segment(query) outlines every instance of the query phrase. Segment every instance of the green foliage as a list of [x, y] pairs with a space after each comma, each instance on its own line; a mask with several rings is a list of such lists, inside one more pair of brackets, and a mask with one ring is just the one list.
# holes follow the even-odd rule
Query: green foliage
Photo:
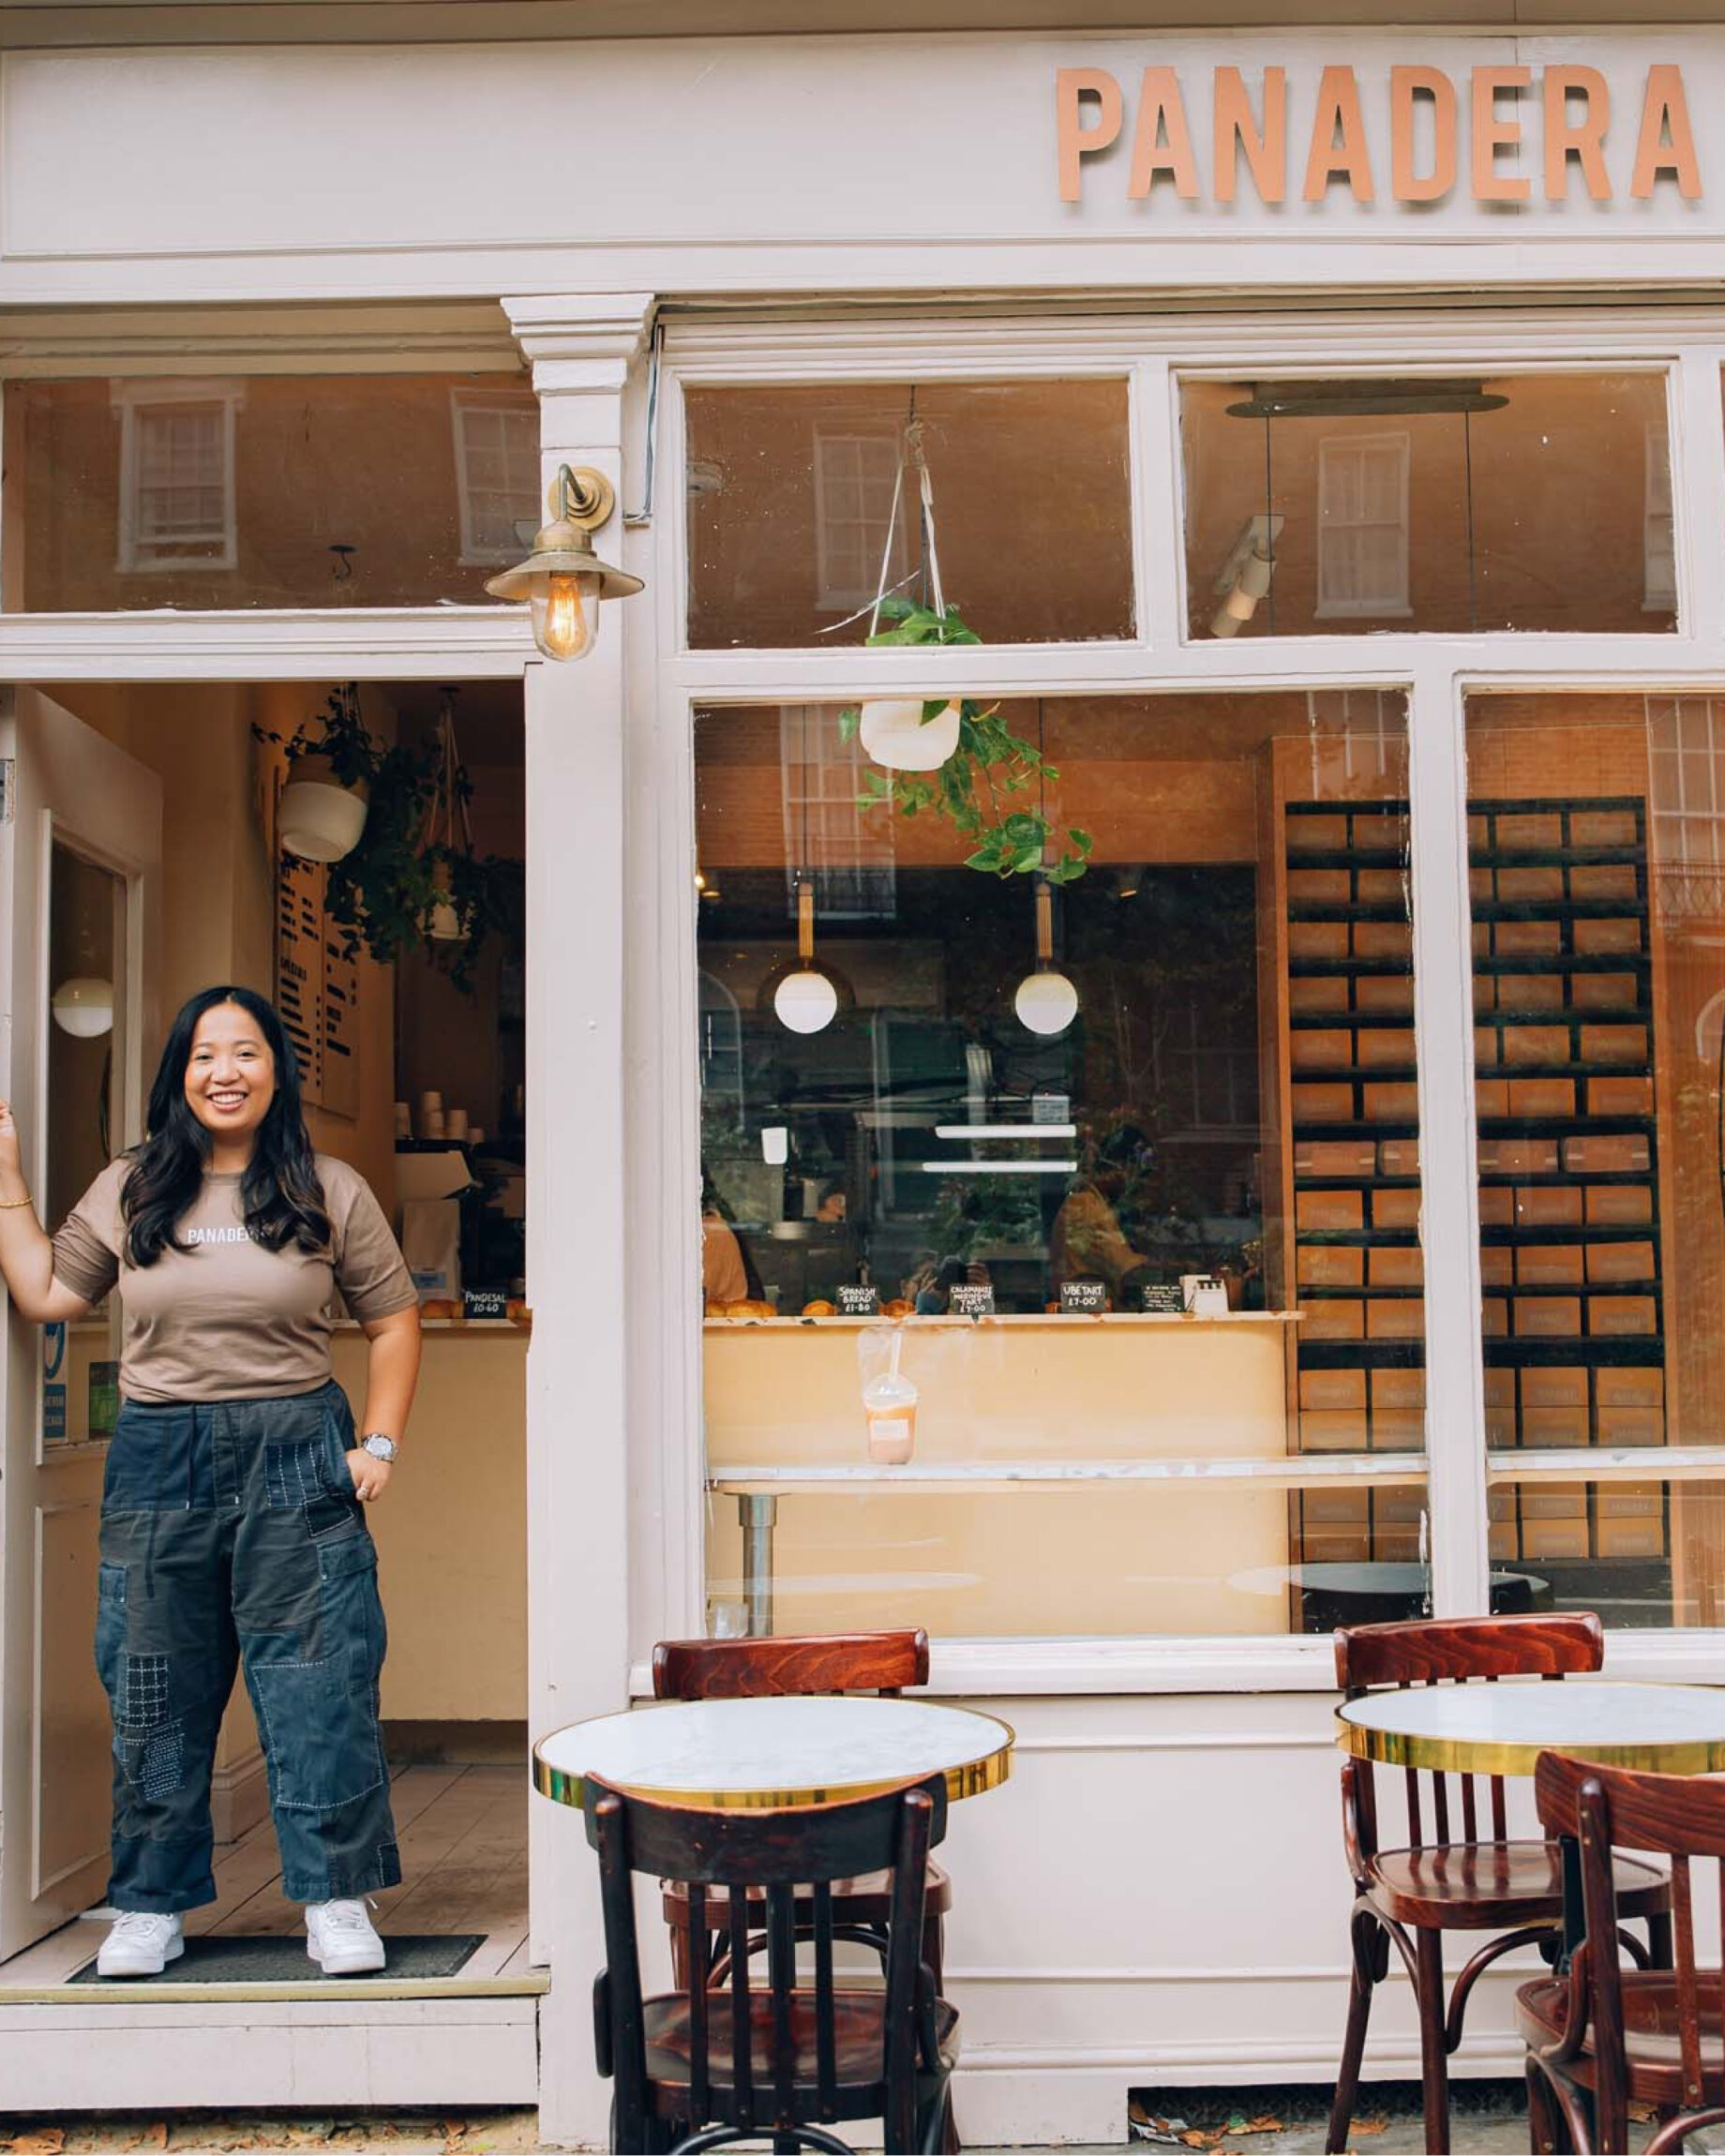
[[[1086, 874], [1094, 841], [1090, 833], [1069, 826], [1056, 853], [1056, 830], [1038, 806], [1015, 806], [1013, 799], [1033, 788], [1039, 803], [1045, 785], [1060, 775], [1033, 744], [1013, 733], [996, 706], [961, 700], [958, 746], [944, 765], [932, 774], [867, 772], [860, 803], [865, 808], [892, 807], [907, 818], [924, 813], [946, 818], [960, 834], [975, 842], [966, 865], [1000, 877], [1042, 872], [1052, 884], [1066, 884]], [[950, 606], [943, 616], [900, 596], [883, 601], [880, 616], [892, 624], [868, 637], [870, 647], [979, 645], [981, 640]], [[860, 724], [860, 707], [850, 707], [839, 714], [841, 741], [852, 740]], [[925, 725], [947, 710], [947, 698], [925, 700], [921, 717]]]
[[[364, 950], [380, 964], [391, 965], [422, 944], [458, 988], [472, 994], [473, 964], [488, 936], [498, 934], [518, 942], [522, 932], [522, 863], [502, 857], [474, 858], [469, 851], [427, 838], [443, 759], [437, 737], [384, 746], [364, 725], [356, 683], [334, 690], [324, 711], [286, 737], [254, 726], [256, 737], [285, 748], [290, 769], [304, 757], [328, 757], [334, 778], [345, 787], [363, 784], [368, 790], [368, 815], [361, 837], [351, 852], [325, 866], [325, 912], [344, 934], [344, 955], [352, 959]], [[463, 932], [458, 939], [432, 940], [427, 934], [434, 906], [444, 900], [454, 907]], [[472, 787], [464, 767], [456, 768], [457, 801], [471, 801]]]

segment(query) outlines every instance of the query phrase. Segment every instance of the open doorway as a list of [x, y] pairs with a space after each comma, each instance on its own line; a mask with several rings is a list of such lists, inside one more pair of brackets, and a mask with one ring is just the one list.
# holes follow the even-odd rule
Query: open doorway
[[[135, 1136], [167, 1020], [189, 993], [215, 981], [240, 981], [277, 1002], [295, 1047], [314, 1145], [360, 1171], [393, 1220], [420, 1292], [426, 1336], [416, 1405], [387, 1498], [370, 1517], [390, 1636], [380, 1695], [404, 1879], [377, 1897], [382, 1933], [432, 1943], [392, 1958], [387, 1984], [543, 1985], [527, 1967], [525, 1358], [530, 1325], [524, 1259], [523, 727], [520, 683], [327, 682], [81, 684], [18, 693], [48, 754], [75, 741], [124, 761], [160, 813], [149, 919], [130, 922], [94, 857], [59, 847], [43, 892], [41, 991], [35, 1014], [54, 1114], [42, 1207], [51, 1231], [101, 1162]], [[67, 1694], [36, 1686], [33, 1740], [81, 1746], [67, 1785], [106, 1789], [108, 1729], [89, 1665], [99, 1468], [117, 1409], [117, 1331], [104, 1310], [48, 1377], [40, 1355], [11, 1375], [10, 1399], [31, 1425], [9, 1432], [51, 1480], [82, 1475], [66, 1533], [89, 1543], [53, 1617]], [[213, 1793], [218, 1901], [188, 1914], [188, 1959], [151, 1983], [184, 2002], [197, 1982], [239, 1982], [307, 1997], [300, 1909], [280, 1895], [263, 1759], [244, 1685], [236, 1685], [218, 1746]], [[326, 866], [283, 846], [295, 830], [288, 786], [342, 779], [312, 756], [333, 717], [362, 731], [380, 765], [354, 850]], [[73, 1913], [92, 1894], [73, 1889], [15, 1929], [0, 1970], [0, 1998], [90, 1999], [85, 1971], [104, 1928]], [[105, 981], [128, 1063], [66, 1023]], [[333, 1371], [360, 1414], [367, 1346], [356, 1325], [338, 1322]], [[97, 1804], [83, 1876], [102, 1891]], [[230, 1967], [202, 1973], [197, 1941], [221, 1942]], [[136, 968], [118, 963], [113, 938], [136, 931]], [[432, 867], [428, 902], [415, 898], [415, 862]]]

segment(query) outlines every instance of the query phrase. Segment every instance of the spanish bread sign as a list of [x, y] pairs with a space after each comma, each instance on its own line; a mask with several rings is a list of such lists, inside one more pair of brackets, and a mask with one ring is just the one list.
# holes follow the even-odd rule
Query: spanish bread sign
[[1102, 192], [1152, 207], [1159, 197], [1226, 206], [1252, 190], [1264, 204], [1322, 203], [1337, 189], [1362, 204], [1430, 205], [1458, 199], [1506, 206], [1565, 202], [1572, 191], [1598, 203], [1648, 200], [1668, 190], [1688, 202], [1702, 199], [1702, 178], [1681, 66], [1654, 61], [1631, 86], [1590, 65], [1481, 65], [1453, 71], [1429, 65], [1324, 66], [1315, 82], [1283, 66], [1186, 67], [1151, 64], [1136, 81], [1098, 66], [1060, 67], [1056, 74], [1058, 180], [1060, 201], [1077, 204]]

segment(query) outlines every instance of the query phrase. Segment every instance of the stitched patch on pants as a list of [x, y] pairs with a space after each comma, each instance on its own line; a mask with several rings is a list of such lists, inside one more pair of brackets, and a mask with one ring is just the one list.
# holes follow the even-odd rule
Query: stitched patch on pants
[[142, 1730], [166, 1722], [168, 1705], [168, 1656], [160, 1654], [128, 1654], [125, 1660], [122, 1688], [116, 1720], [129, 1729]]
[[308, 1442], [290, 1441], [267, 1444], [264, 1450], [265, 1505], [272, 1510], [302, 1506], [319, 1500], [326, 1494], [319, 1470], [319, 1446]]
[[184, 1725], [177, 1719], [155, 1730], [143, 1742], [134, 1781], [145, 1800], [158, 1801], [173, 1793], [182, 1785], [184, 1759]]

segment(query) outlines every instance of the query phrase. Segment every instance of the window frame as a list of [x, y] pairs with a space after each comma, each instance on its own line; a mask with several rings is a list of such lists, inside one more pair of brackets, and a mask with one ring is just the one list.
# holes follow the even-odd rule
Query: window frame
[[[127, 576], [232, 571], [237, 567], [236, 414], [245, 398], [242, 385], [234, 381], [201, 378], [135, 379], [115, 382], [112, 400], [121, 418], [115, 571]], [[152, 543], [141, 537], [142, 487], [140, 465], [144, 446], [144, 422], [154, 414], [189, 407], [214, 408], [218, 416], [222, 514], [218, 552], [188, 558], [150, 556], [144, 551]]]
[[[450, 391], [452, 444], [457, 486], [459, 542], [458, 563], [463, 567], [490, 568], [513, 566], [528, 550], [528, 546], [513, 542], [502, 547], [485, 546], [477, 538], [468, 464], [468, 422], [472, 416], [500, 414], [538, 417], [538, 400], [530, 388], [519, 393], [513, 400], [501, 392], [495, 396], [469, 387]], [[540, 514], [539, 460], [536, 427], [532, 456], [534, 517]]]
[[[1129, 378], [1136, 631], [1119, 643], [904, 651], [689, 650], [682, 632], [685, 552], [680, 517], [662, 525], [655, 545], [661, 627], [673, 631], [646, 702], [681, 793], [674, 806], [693, 830], [692, 711], [772, 700], [846, 703], [878, 695], [1151, 693], [1157, 690], [1386, 689], [1408, 696], [1418, 1047], [1429, 1358], [1425, 1451], [1381, 1457], [1384, 1482], [1424, 1474], [1432, 1520], [1433, 1610], [1454, 1616], [1486, 1608], [1489, 1487], [1508, 1464], [1488, 1459], [1484, 1413], [1470, 973], [1454, 962], [1469, 922], [1463, 718], [1466, 696], [1496, 686], [1725, 694], [1725, 332], [1704, 312], [1647, 307], [1624, 316], [1504, 311], [1488, 318], [1304, 315], [1294, 367], [1286, 317], [833, 323], [818, 355], [803, 331], [740, 322], [672, 325], [666, 341], [661, 469], [681, 469], [684, 384], [1043, 378], [1083, 372]], [[1221, 644], [1188, 637], [1179, 391], [1189, 378], [1232, 379], [1274, 366], [1278, 378], [1444, 374], [1488, 365], [1492, 373], [1653, 372], [1666, 381], [1678, 606], [1676, 630], [1623, 634], [1493, 631], [1475, 636], [1388, 630], [1378, 636], [1257, 636]], [[1328, 1688], [1334, 1681], [1328, 1641], [1314, 1638], [1149, 1638], [948, 1641], [936, 1652], [935, 1688], [953, 1693]], [[691, 1220], [660, 1222], [661, 1247], [682, 1247], [690, 1285], [668, 1283], [653, 1332], [699, 1401], [698, 1250]], [[1635, 1674], [1695, 1678], [1716, 1665], [1721, 1633], [1702, 1629], [1612, 1635], [1609, 1666]], [[705, 1546], [699, 1415], [659, 1482], [659, 1499], [679, 1513], [675, 1548], [692, 1555]], [[704, 1576], [661, 1567], [645, 1541], [639, 1610], [659, 1632], [701, 1624]], [[685, 1000], [668, 983], [657, 1042], [686, 1064], [694, 1023], [693, 967]], [[1688, 1479], [1702, 1461], [1689, 1452], [1660, 1462], [1663, 1479]], [[665, 1127], [686, 1155], [692, 1091]], [[1555, 1453], [1532, 1463], [1535, 1474], [1574, 1479], [1575, 1463]], [[673, 845], [668, 877], [681, 879], [684, 861]], [[1725, 1450], [1702, 1471], [1725, 1480]]]
[[[1318, 598], [1314, 610], [1314, 619], [1388, 620], [1412, 617], [1409, 596], [1409, 548], [1411, 435], [1404, 429], [1356, 437], [1328, 436], [1318, 441], [1317, 549]], [[1327, 546], [1333, 530], [1382, 529], [1381, 520], [1359, 518], [1333, 525], [1325, 511], [1326, 466], [1333, 450], [1355, 454], [1388, 448], [1396, 452], [1398, 514], [1392, 521], [1398, 547], [1397, 597], [1384, 601], [1326, 596], [1327, 567]]]

